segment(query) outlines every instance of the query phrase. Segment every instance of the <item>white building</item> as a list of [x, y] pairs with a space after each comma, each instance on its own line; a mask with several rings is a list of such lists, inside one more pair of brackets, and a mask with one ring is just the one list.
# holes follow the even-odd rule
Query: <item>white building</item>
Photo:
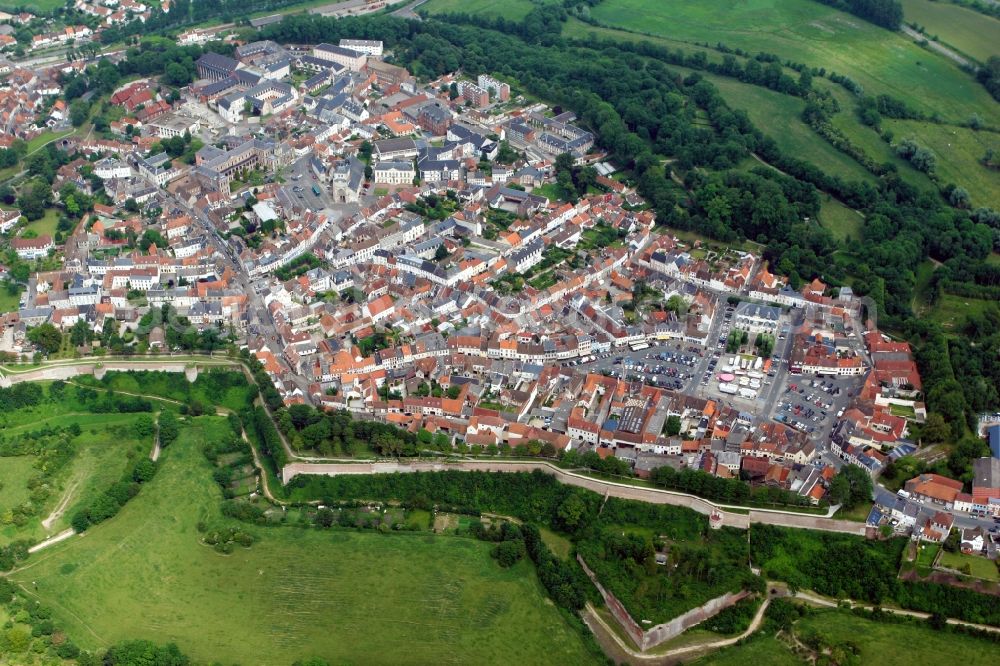
[[380, 57], [383, 55], [383, 42], [379, 40], [343, 39], [339, 41], [339, 47], [363, 53], [369, 56]]
[[377, 184], [400, 185], [410, 185], [414, 180], [416, 173], [412, 162], [399, 162], [388, 161], [380, 162], [373, 170], [374, 182]]

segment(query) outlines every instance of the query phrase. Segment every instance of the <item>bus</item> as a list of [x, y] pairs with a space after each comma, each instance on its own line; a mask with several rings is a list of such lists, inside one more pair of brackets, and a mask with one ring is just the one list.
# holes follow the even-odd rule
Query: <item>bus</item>
[[312, 191], [315, 196], [320, 197], [321, 193], [320, 189], [315, 185], [312, 186]]
[[638, 351], [647, 349], [651, 346], [648, 343], [639, 341], [629, 343], [630, 348], [634, 351]]

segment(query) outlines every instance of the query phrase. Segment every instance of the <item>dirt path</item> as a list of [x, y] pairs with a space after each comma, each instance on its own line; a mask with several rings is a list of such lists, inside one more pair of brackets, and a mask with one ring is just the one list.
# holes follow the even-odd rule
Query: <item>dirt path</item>
[[46, 531], [50, 530], [54, 522], [60, 518], [65, 512], [79, 483], [78, 481], [74, 481], [66, 490], [57, 506], [53, 509], [49, 516], [42, 521], [42, 526]]
[[150, 457], [153, 462], [157, 462], [160, 456], [162, 450], [160, 445], [159, 430], [159, 411], [156, 416], [156, 420], [154, 424], [154, 439], [153, 448], [151, 452]]
[[[835, 608], [841, 605], [836, 601], [819, 596], [807, 591], [797, 591], [791, 598], [803, 600], [816, 605]], [[1000, 633], [1000, 627], [969, 622], [948, 617], [947, 624], [960, 625], [991, 632]], [[930, 617], [930, 613], [887, 607], [880, 607], [882, 611], [895, 614], [921, 619], [926, 619]], [[861, 604], [852, 600], [843, 601], [852, 608], [861, 608], [871, 612], [875, 608], [871, 605]]]
[[75, 535], [77, 533], [71, 528], [67, 528], [67, 529], [27, 549], [29, 553], [34, 553], [44, 549], [50, 546], [65, 540]]
[[968, 60], [951, 49], [941, 44], [918, 32], [909, 26], [903, 25], [901, 29], [903, 33], [915, 40], [917, 43], [926, 42], [930, 49], [951, 60], [960, 66], [965, 67], [974, 67]]
[[617, 663], [625, 662], [632, 664], [671, 664], [678, 663], [681, 657], [697, 655], [732, 645], [744, 639], [759, 629], [763, 621], [770, 599], [765, 599], [756, 613], [749, 627], [740, 635], [728, 638], [682, 646], [661, 653], [649, 654], [636, 651], [619, 636], [588, 603], [583, 616], [584, 621], [594, 634], [606, 655]]

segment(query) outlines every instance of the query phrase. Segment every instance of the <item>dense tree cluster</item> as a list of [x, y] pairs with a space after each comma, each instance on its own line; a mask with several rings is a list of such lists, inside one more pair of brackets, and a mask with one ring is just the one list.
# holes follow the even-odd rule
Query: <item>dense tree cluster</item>
[[129, 466], [120, 480], [110, 486], [87, 505], [78, 509], [71, 519], [71, 526], [78, 532], [83, 532], [91, 526], [99, 523], [112, 517], [118, 513], [124, 505], [140, 491], [142, 485], [153, 479], [158, 465], [151, 460], [144, 457]]
[[903, 19], [903, 9], [900, 0], [818, 0], [818, 1], [863, 18], [875, 24], [890, 30], [897, 30], [901, 27]]

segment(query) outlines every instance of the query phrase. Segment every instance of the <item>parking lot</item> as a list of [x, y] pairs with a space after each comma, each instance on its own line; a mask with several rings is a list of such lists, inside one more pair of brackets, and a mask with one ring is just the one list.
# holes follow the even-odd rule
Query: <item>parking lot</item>
[[829, 378], [800, 375], [789, 375], [786, 384], [777, 396], [771, 412], [771, 418], [808, 433], [812, 439], [823, 443], [823, 449], [827, 446], [830, 434], [838, 417], [847, 406], [860, 386], [860, 378], [842, 377]]

